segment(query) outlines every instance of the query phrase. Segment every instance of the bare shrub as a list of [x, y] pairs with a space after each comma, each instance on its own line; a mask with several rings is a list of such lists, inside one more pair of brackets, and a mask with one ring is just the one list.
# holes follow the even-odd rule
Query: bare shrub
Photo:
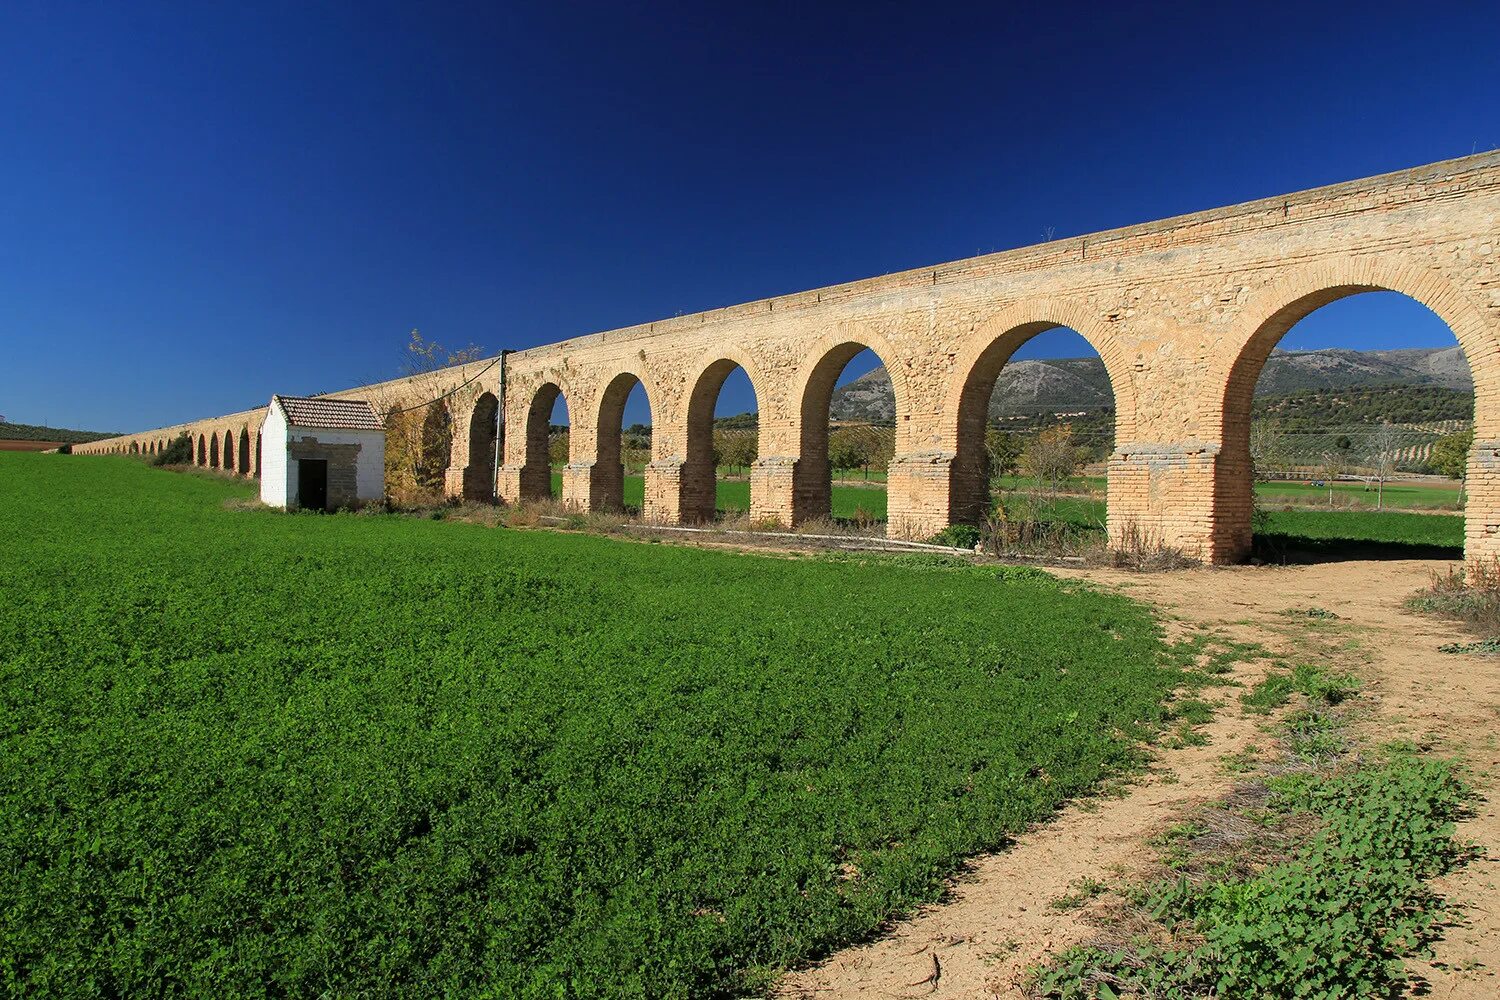
[[556, 524], [563, 523], [571, 524], [576, 518], [578, 527], [582, 526], [584, 516], [574, 504], [566, 503], [558, 499], [549, 497], [524, 500], [503, 508], [502, 522], [511, 527], [531, 527], [546, 523]]
[[475, 345], [451, 352], [413, 330], [406, 348], [402, 367], [406, 382], [403, 389], [376, 389], [369, 398], [386, 427], [385, 464], [386, 494], [394, 506], [412, 511], [443, 503], [445, 488], [445, 475], [451, 460], [453, 407], [470, 406], [481, 390], [475, 385], [447, 394], [453, 367], [479, 361], [484, 352]]
[[1436, 614], [1463, 622], [1488, 639], [1500, 637], [1500, 557], [1491, 556], [1487, 559], [1474, 559], [1464, 566], [1453, 566], [1444, 571], [1433, 571], [1429, 586], [1408, 600], [1408, 606], [1415, 610]]
[[1197, 560], [1188, 557], [1181, 549], [1165, 544], [1158, 534], [1144, 530], [1133, 520], [1127, 522], [1107, 550], [1109, 564], [1117, 568], [1146, 572], [1157, 572], [1187, 568], [1198, 564]]
[[498, 505], [487, 503], [464, 502], [447, 508], [444, 514], [444, 519], [470, 523], [488, 527], [497, 527], [505, 524], [506, 510]]

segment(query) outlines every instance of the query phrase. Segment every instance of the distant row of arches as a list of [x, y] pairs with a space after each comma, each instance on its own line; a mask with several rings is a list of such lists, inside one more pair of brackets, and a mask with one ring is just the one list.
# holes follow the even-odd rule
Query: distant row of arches
[[[258, 478], [261, 473], [261, 435], [258, 429], [253, 434], [247, 424], [236, 430], [185, 432], [189, 446], [188, 461], [183, 464], [215, 469], [241, 476]], [[169, 437], [162, 436], [133, 440], [126, 444], [111, 445], [104, 450], [104, 454], [135, 455], [154, 459], [165, 455], [176, 439], [176, 435]]]

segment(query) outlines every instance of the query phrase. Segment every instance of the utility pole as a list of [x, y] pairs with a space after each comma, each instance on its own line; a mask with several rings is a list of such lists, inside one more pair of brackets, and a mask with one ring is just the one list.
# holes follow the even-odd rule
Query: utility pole
[[502, 349], [500, 353], [499, 393], [496, 410], [495, 447], [494, 461], [491, 480], [492, 500], [498, 502], [498, 476], [501, 466], [505, 425], [506, 387], [506, 359], [512, 351], [508, 349]]

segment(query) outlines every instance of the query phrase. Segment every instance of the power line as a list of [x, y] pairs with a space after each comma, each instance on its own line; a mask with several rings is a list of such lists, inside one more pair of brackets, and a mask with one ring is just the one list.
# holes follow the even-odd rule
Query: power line
[[427, 407], [450, 397], [464, 388], [470, 385], [486, 372], [502, 360], [506, 352], [502, 352], [502, 354], [494, 358], [483, 368], [461, 384], [431, 400], [411, 406], [393, 409], [387, 412], [387, 418], [406, 412]]

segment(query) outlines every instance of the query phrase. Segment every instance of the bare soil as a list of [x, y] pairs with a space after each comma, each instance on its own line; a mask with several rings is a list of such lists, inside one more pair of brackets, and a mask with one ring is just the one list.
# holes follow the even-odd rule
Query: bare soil
[[[1439, 883], [1458, 923], [1447, 930], [1432, 959], [1412, 964], [1427, 997], [1492, 999], [1500, 993], [1500, 823], [1494, 801], [1500, 776], [1500, 659], [1440, 653], [1437, 647], [1460, 636], [1458, 626], [1407, 611], [1403, 601], [1452, 563], [1433, 561], [1383, 561], [1192, 570], [1146, 575], [1099, 569], [1055, 571], [1115, 588], [1158, 607], [1170, 637], [1206, 630], [1235, 640], [1256, 642], [1293, 660], [1328, 662], [1357, 671], [1365, 681], [1359, 730], [1373, 743], [1405, 738], [1465, 759], [1482, 800], [1459, 834], [1489, 852]], [[1120, 797], [1080, 801], [1026, 834], [1010, 849], [975, 859], [944, 901], [902, 921], [877, 940], [838, 952], [817, 965], [785, 976], [776, 995], [785, 998], [892, 997], [1018, 998], [1028, 969], [1069, 946], [1097, 939], [1112, 910], [1107, 902], [1056, 903], [1085, 896], [1092, 881], [1118, 887], [1153, 870], [1159, 851], [1148, 842], [1200, 806], [1229, 794], [1238, 782], [1221, 758], [1268, 742], [1264, 717], [1243, 713], [1236, 688], [1224, 688], [1216, 717], [1202, 728], [1209, 745], [1161, 751], [1151, 772]], [[1239, 663], [1229, 676], [1248, 687], [1264, 675], [1263, 663]], [[1337, 620], [1297, 613], [1314, 608], [1335, 613]]]

